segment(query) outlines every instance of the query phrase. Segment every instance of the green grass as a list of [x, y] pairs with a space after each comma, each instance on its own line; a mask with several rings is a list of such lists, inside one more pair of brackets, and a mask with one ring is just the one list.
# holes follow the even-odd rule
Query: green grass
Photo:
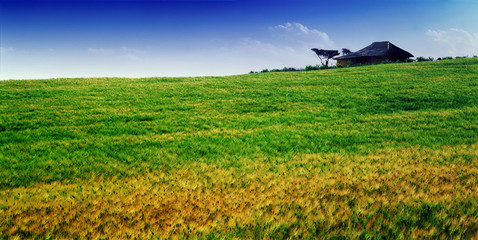
[[477, 143], [478, 59], [468, 59], [427, 63], [380, 65], [315, 72], [273, 73], [224, 77], [123, 79], [65, 79], [22, 81], [5, 81], [0, 83], [0, 188], [26, 186], [36, 182], [66, 181], [98, 175], [111, 175], [133, 174], [149, 169], [174, 168], [190, 162], [213, 163], [223, 167], [242, 166], [250, 161], [286, 161], [299, 154], [308, 153], [333, 152], [348, 154], [366, 154], [387, 147], [425, 146], [434, 148], [446, 145]]
[[[124, 78], [59, 79], [0, 82], [0, 189], [3, 195], [12, 198], [12, 192], [19, 188], [42, 188], [47, 184], [83, 184], [93, 179], [104, 181], [128, 180], [148, 175], [164, 175], [163, 181], [172, 184], [182, 179], [181, 170], [198, 175], [197, 179], [186, 181], [186, 186], [200, 181], [203, 192], [228, 183], [210, 184], [212, 176], [207, 177], [198, 166], [230, 172], [233, 189], [249, 188], [255, 184], [265, 186], [267, 181], [287, 177], [312, 179], [346, 172], [361, 176], [383, 175], [395, 169], [386, 167], [387, 161], [396, 167], [406, 161], [429, 170], [452, 166], [462, 168], [451, 181], [458, 181], [465, 190], [473, 192], [478, 182], [469, 179], [477, 178], [478, 106], [478, 58], [416, 63], [379, 65], [318, 71], [267, 73], [223, 77], [130, 79]], [[461, 206], [470, 202], [477, 206], [476, 192], [456, 200], [433, 200], [422, 202], [405, 202], [373, 208], [369, 205], [362, 206], [367, 215], [352, 205], [344, 210], [350, 219], [331, 221], [317, 217], [302, 223], [301, 216], [312, 216], [308, 204], [286, 210], [296, 221], [283, 220], [281, 225], [257, 216], [257, 222], [250, 222], [238, 217], [237, 225], [199, 230], [189, 233], [181, 232], [179, 236], [256, 238], [319, 237], [413, 237], [416, 229], [437, 228], [438, 232], [426, 236], [471, 237], [478, 229], [477, 207], [465, 209]], [[0, 236], [47, 237], [53, 229], [38, 231], [12, 230], [14, 215], [0, 223]], [[363, 190], [368, 196], [383, 191], [393, 200], [393, 182], [385, 188], [373, 187]], [[331, 183], [335, 189], [357, 189], [346, 180]], [[404, 179], [412, 178], [406, 187], [422, 189], [414, 183], [419, 176], [406, 172]], [[471, 218], [459, 226], [453, 220], [465, 215]], [[430, 179], [449, 178], [437, 171]], [[3, 210], [5, 214], [12, 209], [5, 201]], [[338, 198], [339, 203], [348, 203], [350, 199]], [[398, 161], [400, 154], [407, 155], [407, 159]], [[74, 237], [64, 233], [56, 236]]]

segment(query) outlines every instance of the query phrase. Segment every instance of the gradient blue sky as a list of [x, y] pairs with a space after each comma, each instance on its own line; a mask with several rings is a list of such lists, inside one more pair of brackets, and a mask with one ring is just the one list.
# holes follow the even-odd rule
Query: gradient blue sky
[[72, 77], [134, 77], [227, 75], [247, 73], [251, 70], [259, 71], [265, 68], [301, 67], [320, 63], [310, 48], [342, 49], [347, 48], [356, 51], [374, 42], [387, 40], [417, 56], [478, 56], [478, 0], [274, 0], [145, 0], [141, 1], [125, 0], [0, 0], [0, 79], [26, 79]]

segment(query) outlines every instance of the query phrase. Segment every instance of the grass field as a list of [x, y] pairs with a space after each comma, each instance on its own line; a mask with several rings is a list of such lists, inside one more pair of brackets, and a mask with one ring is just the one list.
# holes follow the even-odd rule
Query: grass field
[[122, 79], [118, 78], [60, 79], [0, 82], [0, 238], [100, 239], [135, 238], [147, 239], [180, 238], [346, 238], [434, 238], [463, 239], [478, 238], [478, 58], [417, 63], [380, 65], [306, 72], [265, 73], [223, 77]]

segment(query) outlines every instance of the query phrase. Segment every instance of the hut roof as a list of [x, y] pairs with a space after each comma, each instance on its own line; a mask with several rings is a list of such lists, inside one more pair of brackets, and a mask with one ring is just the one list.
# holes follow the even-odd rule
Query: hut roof
[[347, 59], [363, 57], [391, 57], [406, 58], [413, 57], [413, 55], [406, 51], [394, 45], [388, 41], [381, 42], [375, 42], [368, 46], [358, 51], [350, 53], [350, 54], [334, 58], [338, 60], [343, 59]]

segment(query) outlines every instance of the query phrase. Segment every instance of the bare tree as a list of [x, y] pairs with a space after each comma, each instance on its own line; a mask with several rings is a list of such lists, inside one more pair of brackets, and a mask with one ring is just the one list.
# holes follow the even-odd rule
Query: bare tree
[[[328, 68], [328, 63], [330, 59], [340, 54], [338, 50], [326, 50], [322, 49], [312, 48], [311, 50], [315, 52], [319, 58], [321, 62], [322, 65], [326, 67], [324, 68]], [[324, 65], [324, 61], [325, 59], [325, 63]]]

